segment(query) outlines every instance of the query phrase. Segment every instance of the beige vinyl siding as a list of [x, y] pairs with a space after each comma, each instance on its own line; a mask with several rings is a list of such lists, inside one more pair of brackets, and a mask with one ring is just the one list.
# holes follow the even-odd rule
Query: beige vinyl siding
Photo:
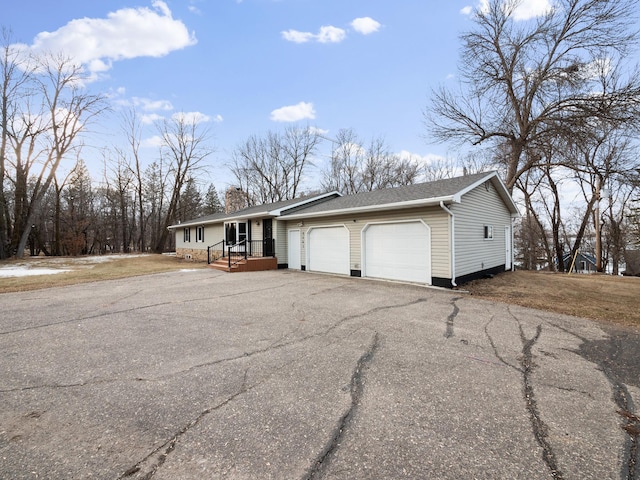
[[[212, 245], [223, 240], [224, 236], [224, 232], [222, 224], [217, 224], [213, 225], [205, 225], [204, 242], [195, 242], [197, 225], [192, 225], [188, 227], [177, 227], [175, 230], [176, 248], [202, 249], [206, 250], [208, 246]], [[184, 242], [184, 228], [191, 228], [191, 242]]]
[[[432, 269], [431, 275], [437, 277], [450, 278], [449, 217], [440, 207], [431, 207], [374, 213], [342, 215], [333, 217], [288, 221], [287, 230], [301, 229], [301, 264], [306, 266], [307, 262], [306, 242], [308, 229], [312, 227], [331, 226], [345, 226], [350, 232], [350, 270], [361, 270], [362, 254], [361, 244], [362, 240], [362, 229], [369, 223], [378, 223], [420, 219], [430, 227], [432, 251], [431, 261]], [[303, 226], [297, 227], [301, 221]]]
[[251, 241], [263, 241], [263, 228], [262, 219], [253, 219], [251, 220], [247, 220], [247, 223], [251, 223]]
[[[456, 252], [455, 251], [457, 277], [500, 266], [505, 264], [506, 251], [505, 234], [505, 226], [511, 226], [511, 218], [510, 213], [491, 182], [486, 182], [463, 196], [461, 204], [455, 204], [450, 207], [455, 216]], [[493, 226], [493, 240], [484, 240], [484, 225]]]
[[[222, 224], [215, 224], [211, 225], [205, 225], [204, 238], [204, 242], [196, 242], [196, 232], [198, 225], [192, 225], [188, 227], [175, 227], [176, 253], [181, 257], [187, 253], [193, 256], [194, 259], [202, 260], [206, 261], [206, 254], [207, 248], [223, 240], [224, 236], [224, 229]], [[191, 242], [184, 242], [184, 228], [190, 228], [191, 232], [190, 236]], [[218, 247], [221, 251], [221, 246]]]
[[216, 244], [224, 240], [224, 227], [222, 223], [218, 223], [220, 224], [208, 225], [205, 226], [205, 239], [204, 244], [198, 244], [200, 245], [204, 245], [205, 250], [209, 246]]
[[[288, 235], [287, 226], [287, 222], [283, 220], [276, 220], [274, 217], [273, 222], [273, 234], [275, 241], [275, 251], [277, 260], [279, 264], [283, 264], [288, 263], [288, 252], [287, 241]], [[302, 264], [304, 265], [304, 261]]]

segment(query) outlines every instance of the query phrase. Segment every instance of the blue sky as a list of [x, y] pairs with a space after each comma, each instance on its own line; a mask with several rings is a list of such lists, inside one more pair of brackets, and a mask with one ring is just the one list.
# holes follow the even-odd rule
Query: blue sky
[[[421, 116], [431, 88], [455, 80], [460, 33], [470, 27], [470, 12], [487, 0], [162, 0], [65, 0], [60, 2], [23, 0], [4, 4], [0, 24], [11, 29], [14, 39], [34, 50], [63, 50], [83, 63], [93, 78], [86, 88], [108, 94], [115, 112], [134, 104], [147, 121], [183, 112], [194, 112], [212, 128], [215, 153], [208, 161], [210, 178], [203, 178], [203, 183], [213, 182], [221, 193], [233, 180], [226, 166], [233, 148], [249, 136], [280, 130], [291, 124], [316, 126], [330, 139], [340, 128], [352, 128], [366, 143], [373, 137], [383, 136], [391, 150], [427, 162], [433, 156], [455, 155], [444, 146], [427, 144]], [[116, 114], [101, 119], [98, 129], [94, 124], [91, 145], [104, 146], [119, 142]], [[144, 156], [149, 162], [158, 156], [153, 140], [156, 132], [150, 122], [145, 129]], [[549, 6], [547, 0], [525, 0], [522, 17], [534, 14]], [[101, 156], [97, 150], [86, 149], [84, 156], [94, 173], [100, 171]], [[327, 141], [315, 162], [320, 168], [331, 148]], [[313, 173], [306, 187], [313, 188]]]

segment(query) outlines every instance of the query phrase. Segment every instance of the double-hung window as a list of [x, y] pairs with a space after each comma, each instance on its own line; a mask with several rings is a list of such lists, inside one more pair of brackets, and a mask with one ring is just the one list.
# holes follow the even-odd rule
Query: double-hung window
[[196, 228], [196, 242], [204, 242], [204, 231], [205, 227], [203, 226], [199, 226], [197, 227]]
[[183, 230], [183, 240], [185, 243], [189, 243], [190, 241], [190, 229], [189, 227], [185, 227]]

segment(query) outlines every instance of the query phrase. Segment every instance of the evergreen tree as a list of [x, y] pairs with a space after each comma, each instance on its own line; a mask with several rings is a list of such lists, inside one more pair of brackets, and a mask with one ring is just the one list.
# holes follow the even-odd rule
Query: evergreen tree
[[210, 215], [223, 212], [224, 208], [214, 184], [210, 184], [204, 197], [202, 209], [202, 215]]

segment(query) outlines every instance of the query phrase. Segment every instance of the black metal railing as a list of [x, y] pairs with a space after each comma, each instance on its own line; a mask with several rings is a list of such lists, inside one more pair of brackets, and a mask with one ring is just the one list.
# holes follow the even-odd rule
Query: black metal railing
[[[229, 246], [224, 240], [208, 247], [207, 251], [208, 265], [219, 258], [227, 258], [229, 268], [243, 260], [245, 260], [249, 257], [268, 257], [275, 256], [275, 239], [267, 239], [265, 240], [255, 240], [251, 241], [243, 240]], [[221, 254], [216, 255], [217, 251]]]
[[[210, 264], [218, 258], [226, 256], [225, 255], [225, 242], [224, 240], [222, 241], [217, 243], [211, 246], [207, 247], [207, 263]], [[218, 252], [216, 251], [221, 251], [221, 255], [219, 257], [215, 257], [215, 252]], [[220, 247], [221, 245], [221, 248], [217, 248]], [[216, 258], [211, 258], [214, 257]]]

